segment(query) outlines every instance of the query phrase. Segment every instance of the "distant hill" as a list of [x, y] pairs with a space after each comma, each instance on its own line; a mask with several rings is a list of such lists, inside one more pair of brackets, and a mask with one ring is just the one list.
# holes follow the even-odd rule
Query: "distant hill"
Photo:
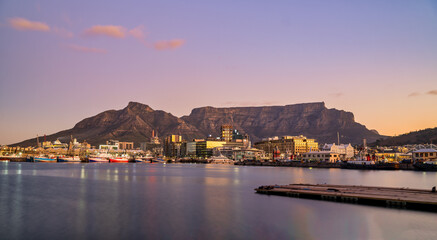
[[411, 144], [422, 144], [431, 143], [431, 142], [435, 144], [437, 143], [437, 127], [435, 128], [430, 128], [409, 133], [393, 137], [391, 137], [383, 139], [379, 139], [370, 145], [387, 146], [397, 146]]
[[[243, 134], [248, 134], [252, 142], [258, 141], [265, 137], [289, 135], [303, 135], [313, 138], [322, 143], [337, 141], [337, 131], [341, 136], [341, 143], [361, 143], [364, 137], [369, 143], [383, 137], [373, 130], [369, 130], [363, 125], [356, 122], [352, 113], [340, 110], [326, 108], [324, 102], [314, 103], [308, 103], [280, 106], [223, 108], [205, 107], [193, 109], [190, 115], [179, 118], [162, 110], [154, 110], [148, 106], [140, 103], [131, 102], [122, 110], [109, 110], [92, 117], [82, 120], [71, 129], [66, 130], [47, 136], [47, 140], [52, 141], [58, 139], [64, 142], [68, 142], [71, 134], [80, 141], [84, 140], [95, 146], [102, 144], [111, 139], [116, 139], [122, 141], [133, 141], [137, 147], [141, 143], [149, 140], [154, 129], [161, 137], [171, 134], [179, 134], [188, 140], [195, 138], [204, 138], [210, 134], [219, 137], [221, 124], [231, 124]], [[36, 137], [13, 145], [32, 146], [36, 145]]]

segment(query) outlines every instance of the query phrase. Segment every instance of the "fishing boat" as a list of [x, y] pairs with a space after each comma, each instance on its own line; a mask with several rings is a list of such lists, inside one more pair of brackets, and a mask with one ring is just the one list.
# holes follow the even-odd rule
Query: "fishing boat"
[[79, 156], [72, 156], [66, 157], [68, 156], [61, 156], [63, 157], [58, 157], [58, 162], [81, 162], [81, 160]]
[[134, 158], [134, 162], [152, 162], [153, 158], [153, 156], [149, 154], [146, 154], [146, 156], [142, 156], [136, 157]]
[[117, 158], [111, 158], [110, 157], [109, 162], [114, 163], [127, 163], [128, 161], [128, 159], [124, 157], [119, 157]]
[[154, 157], [151, 161], [153, 162], [160, 163], [166, 163], [166, 161], [164, 159], [157, 157], [155, 159]]
[[109, 162], [108, 158], [95, 156], [91, 156], [93, 157], [89, 157], [88, 160], [90, 162], [96, 162], [100, 163], [107, 162], [105, 163]]
[[57, 158], [53, 157], [47, 157], [41, 156], [39, 157], [34, 157], [34, 162], [57, 162]]
[[113, 157], [112, 156], [111, 154], [105, 153], [98, 153], [97, 155], [93, 155], [88, 158], [88, 161], [91, 162], [101, 163], [105, 163], [109, 162], [109, 158]]
[[138, 163], [145, 162], [149, 162], [151, 161], [144, 158], [138, 157], [136, 157], [135, 159], [134, 157], [134, 162]]

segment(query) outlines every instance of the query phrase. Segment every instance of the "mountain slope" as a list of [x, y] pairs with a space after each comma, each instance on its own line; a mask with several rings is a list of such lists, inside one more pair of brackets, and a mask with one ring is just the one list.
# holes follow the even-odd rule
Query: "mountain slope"
[[[52, 141], [58, 139], [64, 142], [68, 142], [71, 134], [80, 141], [86, 140], [89, 143], [96, 146], [100, 144], [104, 144], [107, 140], [114, 139], [122, 141], [133, 141], [137, 147], [140, 142], [145, 142], [149, 140], [153, 129], [161, 136], [169, 134], [180, 134], [187, 137], [201, 137], [203, 136], [195, 127], [191, 126], [182, 120], [170, 114], [160, 110], [156, 111], [146, 105], [140, 103], [130, 102], [127, 107], [121, 110], [111, 110], [103, 112], [97, 115], [83, 120], [78, 123], [71, 129], [63, 131], [47, 136], [47, 140]], [[36, 138], [15, 144], [13, 145], [28, 146], [36, 145]]]
[[386, 146], [397, 146], [411, 144], [422, 144], [431, 143], [436, 144], [437, 142], [437, 127], [435, 128], [430, 128], [413, 132], [412, 132], [394, 137], [387, 138], [385, 139], [379, 139], [371, 145]]

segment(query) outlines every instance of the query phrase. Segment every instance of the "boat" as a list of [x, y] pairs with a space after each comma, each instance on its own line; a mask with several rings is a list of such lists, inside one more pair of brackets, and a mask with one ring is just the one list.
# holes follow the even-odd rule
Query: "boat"
[[105, 153], [98, 153], [97, 155], [93, 155], [88, 158], [88, 161], [91, 162], [105, 163], [109, 162], [109, 158], [113, 157], [112, 156], [111, 154]]
[[418, 162], [414, 163], [413, 166], [415, 170], [426, 171], [437, 171], [437, 160], [429, 160], [431, 161]]
[[149, 154], [148, 154], [145, 156], [135, 157], [134, 160], [134, 162], [152, 162], [153, 158], [153, 156]]
[[213, 156], [208, 159], [208, 163], [215, 164], [225, 164], [234, 165], [235, 161], [228, 158], [222, 155], [218, 155], [220, 156]]
[[92, 156], [94, 157], [89, 157], [88, 160], [90, 162], [98, 162], [100, 163], [107, 162], [105, 163], [109, 162], [108, 158], [102, 157]]
[[41, 156], [39, 157], [34, 157], [34, 162], [57, 162], [57, 158], [53, 157], [45, 157]]
[[156, 158], [151, 159], [151, 162], [161, 163], [165, 163], [167, 162], [163, 159], [158, 157]]
[[81, 160], [79, 156], [69, 156], [71, 157], [61, 156], [63, 157], [58, 157], [58, 162], [81, 162]]
[[127, 163], [128, 161], [128, 159], [124, 157], [119, 157], [117, 158], [111, 158], [110, 157], [109, 162], [114, 163]]

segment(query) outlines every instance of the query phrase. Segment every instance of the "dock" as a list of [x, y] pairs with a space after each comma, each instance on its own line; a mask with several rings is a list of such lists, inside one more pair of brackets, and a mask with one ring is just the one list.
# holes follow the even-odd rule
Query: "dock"
[[262, 194], [286, 196], [291, 197], [340, 202], [368, 205], [408, 209], [422, 210], [424, 211], [437, 212], [437, 193], [434, 188], [430, 190], [402, 188], [377, 187], [365, 186], [339, 185], [319, 184], [315, 185], [309, 184], [292, 184], [288, 185], [275, 185], [261, 186], [255, 189], [256, 193]]

